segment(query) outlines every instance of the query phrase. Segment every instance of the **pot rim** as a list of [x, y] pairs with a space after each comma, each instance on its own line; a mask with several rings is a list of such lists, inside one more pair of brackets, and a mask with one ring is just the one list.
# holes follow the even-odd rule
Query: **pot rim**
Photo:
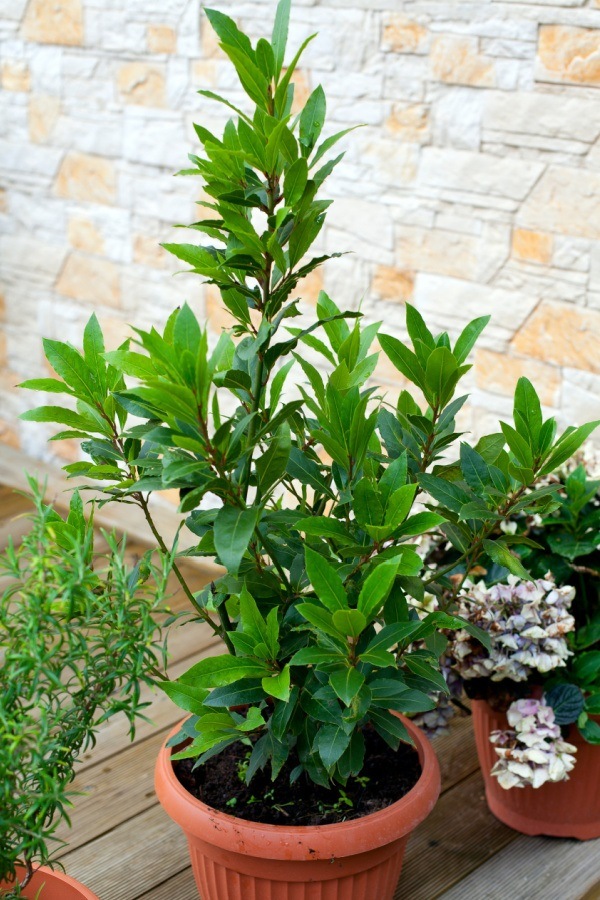
[[[64, 885], [71, 887], [80, 893], [82, 900], [99, 900], [98, 896], [75, 878], [59, 870], [52, 869], [47, 866], [44, 865], [35, 867], [34, 878], [38, 876], [47, 878]], [[17, 871], [24, 871], [24, 866], [16, 866]], [[33, 885], [37, 888], [39, 886]], [[43, 893], [41, 899], [43, 900]]]
[[[434, 750], [425, 735], [408, 719], [398, 714], [414, 741], [422, 768], [420, 779], [406, 795], [383, 809], [346, 822], [310, 826], [304, 825], [291, 826], [258, 823], [214, 809], [196, 798], [183, 787], [174, 775], [171, 759], [171, 750], [163, 744], [157, 760], [155, 772], [155, 787], [158, 798], [165, 811], [189, 834], [227, 849], [252, 843], [255, 856], [273, 858], [305, 858], [307, 848], [313, 848], [318, 840], [322, 849], [310, 849], [312, 859], [355, 855], [346, 845], [352, 844], [361, 833], [361, 849], [366, 851], [385, 845], [410, 833], [429, 813], [437, 801], [440, 790], [440, 769]], [[167, 741], [181, 729], [181, 722], [169, 734]]]

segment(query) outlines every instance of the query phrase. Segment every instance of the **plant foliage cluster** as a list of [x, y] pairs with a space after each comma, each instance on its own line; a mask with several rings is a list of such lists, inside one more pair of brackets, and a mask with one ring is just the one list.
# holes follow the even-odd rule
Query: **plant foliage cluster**
[[[169, 560], [160, 572], [145, 557], [132, 569], [124, 561], [125, 546], [106, 533], [107, 551], [94, 553], [93, 519], [86, 519], [79, 494], [74, 493], [67, 519], [43, 504], [38, 486], [31, 480], [35, 505], [31, 529], [16, 550], [11, 542], [0, 561], [0, 568], [5, 586], [0, 599], [0, 883], [14, 882], [7, 894], [0, 886], [2, 896], [19, 898], [37, 865], [51, 862], [54, 851], [62, 845], [55, 832], [63, 820], [69, 821], [70, 789], [79, 755], [92, 745], [98, 724], [118, 712], [125, 713], [133, 733], [136, 718], [142, 714], [145, 705], [140, 696], [140, 685], [153, 683], [159, 673], [159, 631], [154, 614], [164, 595]], [[14, 881], [17, 864], [26, 867], [21, 883]]]
[[[447, 333], [433, 335], [416, 309], [407, 305], [408, 344], [379, 331], [380, 323], [364, 324], [359, 313], [341, 308], [322, 291], [313, 322], [297, 326], [302, 279], [328, 258], [310, 253], [331, 203], [319, 193], [344, 154], [330, 155], [345, 131], [323, 138], [327, 99], [318, 86], [297, 115], [292, 114], [294, 70], [307, 41], [284, 69], [290, 1], [279, 0], [272, 38], [253, 45], [230, 18], [211, 9], [205, 11], [248, 96], [248, 111], [236, 107], [221, 136], [195, 125], [202, 150], [182, 174], [201, 178], [207, 199], [199, 204], [202, 218], [187, 226], [201, 242], [164, 245], [205, 281], [216, 286], [235, 323], [213, 346], [188, 304], [174, 311], [162, 331], [136, 329], [133, 340], [108, 353], [94, 316], [84, 334], [83, 353], [63, 341], [45, 341], [46, 354], [58, 377], [25, 383], [27, 387], [67, 395], [74, 407], [43, 406], [25, 415], [30, 420], [55, 422], [64, 427], [57, 437], [79, 438], [90, 460], [66, 466], [69, 472], [103, 484], [107, 500], [137, 504], [163, 547], [147, 501], [152, 491], [179, 488], [185, 522], [198, 541], [189, 553], [217, 561], [225, 572], [200, 594], [191, 592], [174, 566], [197, 616], [223, 638], [228, 653], [200, 661], [164, 689], [191, 716], [184, 731], [192, 740], [185, 753], [205, 760], [234, 741], [246, 741], [252, 749], [246, 777], [269, 764], [274, 779], [292, 754], [295, 777], [306, 776], [319, 784], [343, 783], [363, 767], [364, 729], [372, 726], [393, 748], [408, 735], [395, 713], [431, 709], [430, 689], [447, 689], [437, 662], [447, 643], [441, 630], [465, 625], [485, 641], [487, 636], [452, 615], [459, 586], [443, 568], [424, 570], [415, 541], [426, 532], [444, 533], [469, 571], [485, 553], [515, 573], [525, 572], [511, 546], [526, 537], [495, 536], [496, 523], [514, 513], [546, 513], [556, 506], [554, 487], [534, 484], [571, 455], [594, 427], [570, 428], [557, 438], [555, 420], [544, 420], [534, 386], [521, 378], [515, 394], [514, 421], [472, 447], [460, 441], [454, 421], [466, 398], [457, 392], [469, 355], [488, 318], [473, 320], [453, 343]], [[396, 369], [416, 390], [391, 404], [372, 381], [379, 353], [373, 349], [375, 338]], [[439, 597], [439, 611], [419, 615], [425, 589]], [[231, 107], [230, 101], [205, 91], [204, 95]], [[417, 497], [427, 508], [412, 509]]]

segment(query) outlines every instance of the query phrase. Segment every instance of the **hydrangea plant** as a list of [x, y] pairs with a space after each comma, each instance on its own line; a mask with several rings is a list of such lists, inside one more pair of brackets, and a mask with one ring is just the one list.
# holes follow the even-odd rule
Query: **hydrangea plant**
[[[134, 503], [148, 522], [161, 549], [166, 546], [153, 521], [149, 496], [156, 491], [178, 488], [182, 518], [197, 542], [187, 553], [216, 561], [222, 572], [204, 592], [192, 593], [175, 563], [175, 571], [197, 617], [223, 639], [225, 653], [199, 661], [175, 681], [163, 683], [164, 690], [191, 716], [183, 732], [191, 741], [184, 753], [203, 761], [239, 740], [252, 748], [246, 779], [267, 765], [275, 779], [288, 759], [294, 760], [293, 774], [323, 785], [343, 784], [363, 767], [365, 729], [372, 728], [394, 749], [408, 734], [396, 713], [430, 710], [429, 690], [447, 690], [438, 661], [447, 644], [442, 629], [463, 628], [489, 646], [488, 633], [454, 615], [461, 586], [447, 577], [453, 567], [425, 567], [416, 547], [423, 535], [444, 533], [469, 572], [485, 552], [519, 575], [524, 570], [512, 550], [514, 539], [496, 532], [497, 523], [513, 513], [540, 514], [553, 508], [555, 487], [534, 485], [576, 451], [594, 425], [568, 429], [558, 437], [554, 419], [543, 420], [539, 398], [527, 378], [516, 385], [513, 423], [471, 445], [460, 442], [454, 420], [468, 397], [457, 390], [469, 367], [467, 359], [490, 317], [476, 318], [453, 341], [448, 333], [433, 334], [414, 305], [406, 305], [407, 343], [321, 291], [314, 315], [301, 315], [302, 280], [330, 257], [311, 252], [331, 202], [320, 194], [343, 155], [330, 153], [350, 129], [325, 136], [326, 97], [318, 85], [297, 114], [292, 113], [295, 69], [310, 36], [284, 68], [291, 0], [278, 3], [272, 38], [252, 43], [231, 18], [215, 10], [204, 10], [247, 95], [240, 107], [208, 91], [199, 92], [234, 113], [219, 136], [201, 124], [194, 127], [201, 146], [182, 175], [199, 178], [205, 191], [198, 220], [187, 226], [198, 242], [163, 245], [204, 281], [216, 286], [234, 324], [214, 342], [188, 304], [174, 311], [162, 330], [134, 328], [134, 339], [107, 353], [98, 322], [93, 316], [84, 332], [83, 353], [65, 342], [45, 341], [46, 355], [58, 378], [32, 381], [25, 386], [64, 395], [65, 406], [45, 405], [25, 415], [28, 420], [59, 423], [59, 436], [80, 439], [87, 458], [65, 468], [102, 486], [108, 502]], [[373, 379], [379, 355], [375, 340], [403, 379], [412, 385], [394, 403]], [[424, 605], [426, 591], [437, 597], [438, 609], [429, 613]], [[416, 512], [416, 497], [427, 503]]]
[[[119, 711], [128, 717], [132, 737], [136, 720], [146, 705], [140, 698], [140, 685], [152, 683], [160, 674], [161, 647], [155, 613], [164, 596], [169, 559], [160, 571], [145, 557], [132, 569], [125, 563], [125, 544], [105, 532], [106, 551], [94, 552], [93, 517], [85, 518], [79, 493], [74, 493], [67, 519], [43, 503], [37, 484], [30, 480], [35, 505], [31, 528], [16, 550], [11, 542], [0, 560], [3, 588], [0, 598], [0, 880], [0, 897], [19, 898], [39, 865], [52, 864], [55, 853], [64, 844], [55, 835], [60, 822], [69, 822], [70, 790], [78, 758], [94, 741], [99, 724]], [[24, 868], [16, 881], [17, 866]]]

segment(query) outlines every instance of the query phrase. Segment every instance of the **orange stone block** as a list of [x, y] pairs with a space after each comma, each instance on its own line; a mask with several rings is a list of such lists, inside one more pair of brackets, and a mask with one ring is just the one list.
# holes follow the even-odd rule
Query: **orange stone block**
[[400, 14], [396, 14], [391, 17], [384, 26], [383, 37], [383, 47], [398, 53], [416, 53], [423, 50], [429, 36], [428, 29], [418, 22]]
[[571, 367], [596, 373], [600, 373], [600, 355], [598, 351], [598, 343], [600, 332], [600, 312], [555, 301], [542, 301], [512, 341], [511, 347], [519, 354], [539, 359], [561, 366]]
[[83, 41], [83, 16], [81, 0], [30, 0], [23, 23], [22, 32], [24, 38], [32, 42], [66, 45], [81, 45]]
[[442, 82], [483, 87], [494, 87], [496, 83], [495, 72], [492, 62], [479, 54], [477, 39], [472, 37], [438, 36], [432, 43], [430, 56], [433, 75]]
[[514, 228], [512, 236], [512, 256], [518, 259], [525, 261], [535, 262], [543, 264], [549, 264], [551, 260], [553, 247], [553, 238], [551, 234], [518, 228]]
[[429, 108], [423, 104], [413, 104], [406, 106], [395, 104], [392, 109], [392, 113], [385, 123], [386, 129], [406, 141], [418, 143], [425, 143], [429, 137]]
[[175, 30], [169, 26], [163, 25], [149, 25], [147, 31], [147, 36], [148, 48], [150, 52], [171, 54], [176, 51], [177, 36]]
[[156, 268], [164, 268], [165, 264], [165, 256], [166, 252], [160, 245], [157, 238], [142, 234], [135, 234], [133, 240], [133, 258], [134, 262]]
[[375, 295], [380, 298], [386, 300], [400, 303], [404, 303], [412, 298], [414, 287], [414, 272], [405, 270], [401, 270], [391, 267], [381, 265], [377, 267], [372, 283], [372, 290]]
[[579, 84], [600, 85], [600, 29], [596, 29], [559, 25], [542, 25], [539, 30], [538, 49], [538, 59], [546, 74], [553, 80]]
[[60, 274], [55, 288], [58, 293], [80, 301], [102, 306], [119, 307], [121, 298], [120, 273], [118, 266], [107, 260], [74, 251], [68, 257], [64, 267]]
[[0, 72], [0, 82], [3, 90], [21, 92], [30, 90], [30, 73], [28, 65], [25, 62], [16, 60], [4, 60], [2, 64]]
[[68, 229], [68, 239], [71, 245], [76, 248], [87, 252], [100, 255], [104, 253], [104, 240], [102, 235], [93, 223], [86, 219], [78, 218], [73, 218], [69, 220]]
[[560, 371], [557, 367], [535, 360], [514, 358], [503, 354], [484, 349], [477, 349], [475, 357], [475, 379], [477, 387], [490, 392], [512, 397], [518, 380], [522, 376], [527, 377], [534, 385], [543, 404], [549, 406], [555, 406], [561, 382]]
[[112, 161], [96, 155], [71, 152], [65, 156], [58, 173], [55, 185], [55, 193], [59, 196], [76, 200], [110, 204], [114, 203], [116, 195], [116, 176], [114, 164]]
[[150, 107], [162, 107], [166, 106], [165, 89], [165, 77], [162, 70], [140, 62], [133, 62], [120, 67], [117, 78], [117, 84], [120, 96], [125, 103]]

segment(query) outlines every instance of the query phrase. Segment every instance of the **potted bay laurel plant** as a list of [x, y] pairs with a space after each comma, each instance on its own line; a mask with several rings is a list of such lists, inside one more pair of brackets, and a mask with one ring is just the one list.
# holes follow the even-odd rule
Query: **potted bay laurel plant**
[[[187, 554], [216, 561], [222, 572], [205, 590], [194, 594], [173, 562], [195, 616], [223, 639], [223, 654], [199, 661], [164, 689], [189, 716], [161, 752], [155, 773], [159, 800], [187, 834], [197, 884], [204, 900], [230, 900], [250, 896], [309, 897], [392, 898], [409, 832], [431, 811], [439, 791], [439, 768], [427, 739], [401, 714], [431, 709], [430, 689], [447, 690], [438, 661], [447, 644], [443, 629], [461, 627], [489, 647], [487, 633], [454, 615], [457, 594], [445, 568], [426, 569], [415, 547], [423, 533], [443, 533], [464, 560], [485, 551], [511, 569], [521, 571], [507, 535], [492, 536], [497, 520], [517, 511], [542, 514], [553, 503], [554, 486], [534, 487], [539, 474], [567, 459], [591, 428], [569, 429], [557, 439], [555, 421], [537, 422], [539, 402], [531, 384], [522, 378], [515, 394], [514, 427], [456, 451], [455, 417], [467, 398], [457, 392], [470, 352], [489, 318], [477, 318], [452, 342], [446, 333], [433, 336], [415, 307], [406, 306], [407, 344], [321, 293], [313, 316], [301, 315], [302, 280], [329, 257], [310, 254], [331, 201], [321, 198], [322, 185], [344, 156], [330, 153], [347, 131], [322, 138], [327, 100], [317, 86], [297, 115], [292, 114], [294, 70], [310, 37], [284, 68], [291, 0], [280, 0], [271, 39], [252, 43], [230, 18], [212, 9], [205, 12], [247, 95], [240, 107], [208, 91], [199, 92], [234, 112], [220, 136], [195, 125], [202, 151], [182, 173], [202, 180], [205, 196], [191, 231], [197, 242], [164, 245], [194, 273], [217, 288], [234, 324], [214, 343], [187, 303], [173, 312], [162, 330], [134, 328], [134, 339], [107, 353], [95, 317], [87, 325], [82, 352], [63, 342], [45, 341], [47, 359], [59, 377], [26, 386], [65, 395], [68, 406], [46, 405], [24, 415], [29, 420], [59, 423], [59, 436], [80, 439], [88, 458], [65, 468], [104, 487], [107, 501], [135, 503], [150, 525], [160, 549], [167, 549], [154, 523], [148, 497], [157, 490], [179, 489], [181, 514], [197, 541]], [[378, 362], [375, 340], [413, 390], [392, 403], [372, 378]], [[429, 614], [423, 606], [426, 591], [438, 597], [438, 610]], [[414, 506], [417, 496], [436, 509]]]
[[546, 471], [546, 482], [558, 486], [552, 509], [534, 516], [516, 515], [502, 525], [507, 532], [523, 538], [518, 552], [535, 581], [524, 581], [482, 559], [486, 579], [467, 584], [459, 600], [458, 613], [490, 632], [491, 648], [484, 648], [463, 629], [454, 634], [446, 660], [472, 700], [475, 733], [490, 809], [501, 820], [526, 834], [542, 834], [587, 839], [600, 837], [600, 589], [600, 481], [589, 477], [582, 453], [553, 475]]
[[80, 754], [93, 744], [99, 722], [120, 711], [127, 716], [133, 733], [135, 720], [144, 707], [139, 698], [140, 684], [149, 683], [158, 676], [158, 628], [153, 613], [163, 594], [168, 565], [159, 573], [145, 558], [132, 570], [124, 562], [124, 546], [106, 533], [107, 550], [94, 554], [93, 520], [85, 519], [80, 495], [74, 493], [66, 520], [43, 502], [38, 486], [30, 480], [35, 505], [31, 528], [17, 549], [10, 543], [0, 560], [3, 589], [0, 599], [0, 864], [0, 896], [6, 900], [98, 900], [92, 892], [62, 872], [55, 856], [65, 843], [57, 837], [57, 829], [69, 821], [70, 790]]

